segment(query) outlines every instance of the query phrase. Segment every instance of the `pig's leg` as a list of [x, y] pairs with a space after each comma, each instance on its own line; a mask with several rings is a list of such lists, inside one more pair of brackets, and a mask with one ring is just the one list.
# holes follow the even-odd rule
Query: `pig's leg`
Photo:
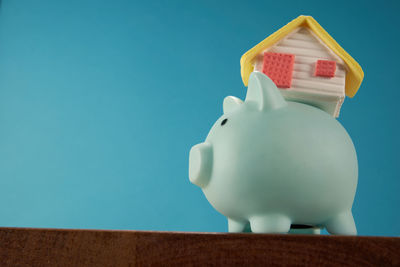
[[247, 221], [235, 220], [228, 218], [228, 231], [231, 232], [244, 232], [244, 231], [246, 227]]
[[250, 219], [250, 223], [252, 232], [257, 233], [285, 233], [289, 232], [291, 224], [291, 222], [289, 218], [283, 215], [273, 214], [274, 215], [269, 215], [255, 216]]
[[354, 220], [351, 211], [347, 211], [336, 216], [329, 220], [325, 223], [325, 226], [327, 230], [330, 234], [341, 235], [357, 235], [357, 232]]

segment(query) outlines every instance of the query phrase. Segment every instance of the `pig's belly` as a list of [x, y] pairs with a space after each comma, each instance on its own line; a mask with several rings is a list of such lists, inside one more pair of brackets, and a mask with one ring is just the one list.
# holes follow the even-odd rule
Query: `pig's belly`
[[247, 175], [240, 175], [240, 170], [236, 172], [231, 171], [220, 177], [211, 180], [209, 185], [203, 190], [207, 198], [214, 208], [227, 217], [241, 219], [248, 219], [253, 216], [272, 214], [285, 214], [295, 223], [320, 223], [341, 212], [351, 209], [354, 198], [357, 182], [357, 169], [338, 169], [298, 168], [291, 166], [272, 169], [265, 168], [264, 172], [256, 171]]

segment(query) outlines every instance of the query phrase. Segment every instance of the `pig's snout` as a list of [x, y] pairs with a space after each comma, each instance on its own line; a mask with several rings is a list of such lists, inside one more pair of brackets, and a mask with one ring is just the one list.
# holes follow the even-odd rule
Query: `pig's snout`
[[189, 178], [192, 183], [200, 187], [205, 187], [208, 183], [210, 179], [212, 167], [213, 156], [211, 144], [207, 143], [201, 143], [192, 147], [190, 151], [189, 160]]

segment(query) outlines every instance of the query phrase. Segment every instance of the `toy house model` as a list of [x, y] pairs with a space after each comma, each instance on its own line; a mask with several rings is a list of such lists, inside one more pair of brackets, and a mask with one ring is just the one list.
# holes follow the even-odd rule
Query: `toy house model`
[[277, 86], [286, 100], [301, 102], [315, 106], [325, 111], [335, 117], [339, 116], [340, 109], [346, 95], [351, 97], [355, 95], [362, 81], [364, 74], [359, 64], [337, 44], [335, 40], [310, 16], [300, 16], [295, 19], [244, 54], [241, 59], [241, 73], [243, 82], [247, 87], [249, 76], [252, 71], [264, 72]]

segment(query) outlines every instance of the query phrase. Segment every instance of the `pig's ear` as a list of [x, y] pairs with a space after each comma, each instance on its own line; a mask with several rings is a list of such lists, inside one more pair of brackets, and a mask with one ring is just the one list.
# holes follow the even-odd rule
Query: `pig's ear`
[[252, 72], [249, 79], [249, 83], [246, 97], [245, 102], [256, 102], [260, 110], [270, 110], [277, 109], [283, 107], [287, 105], [287, 103], [283, 97], [279, 90], [274, 83], [269, 77], [264, 74], [260, 72]]
[[223, 106], [223, 110], [224, 114], [228, 113], [239, 107], [243, 102], [242, 100], [236, 97], [232, 96], [228, 96], [224, 99]]

